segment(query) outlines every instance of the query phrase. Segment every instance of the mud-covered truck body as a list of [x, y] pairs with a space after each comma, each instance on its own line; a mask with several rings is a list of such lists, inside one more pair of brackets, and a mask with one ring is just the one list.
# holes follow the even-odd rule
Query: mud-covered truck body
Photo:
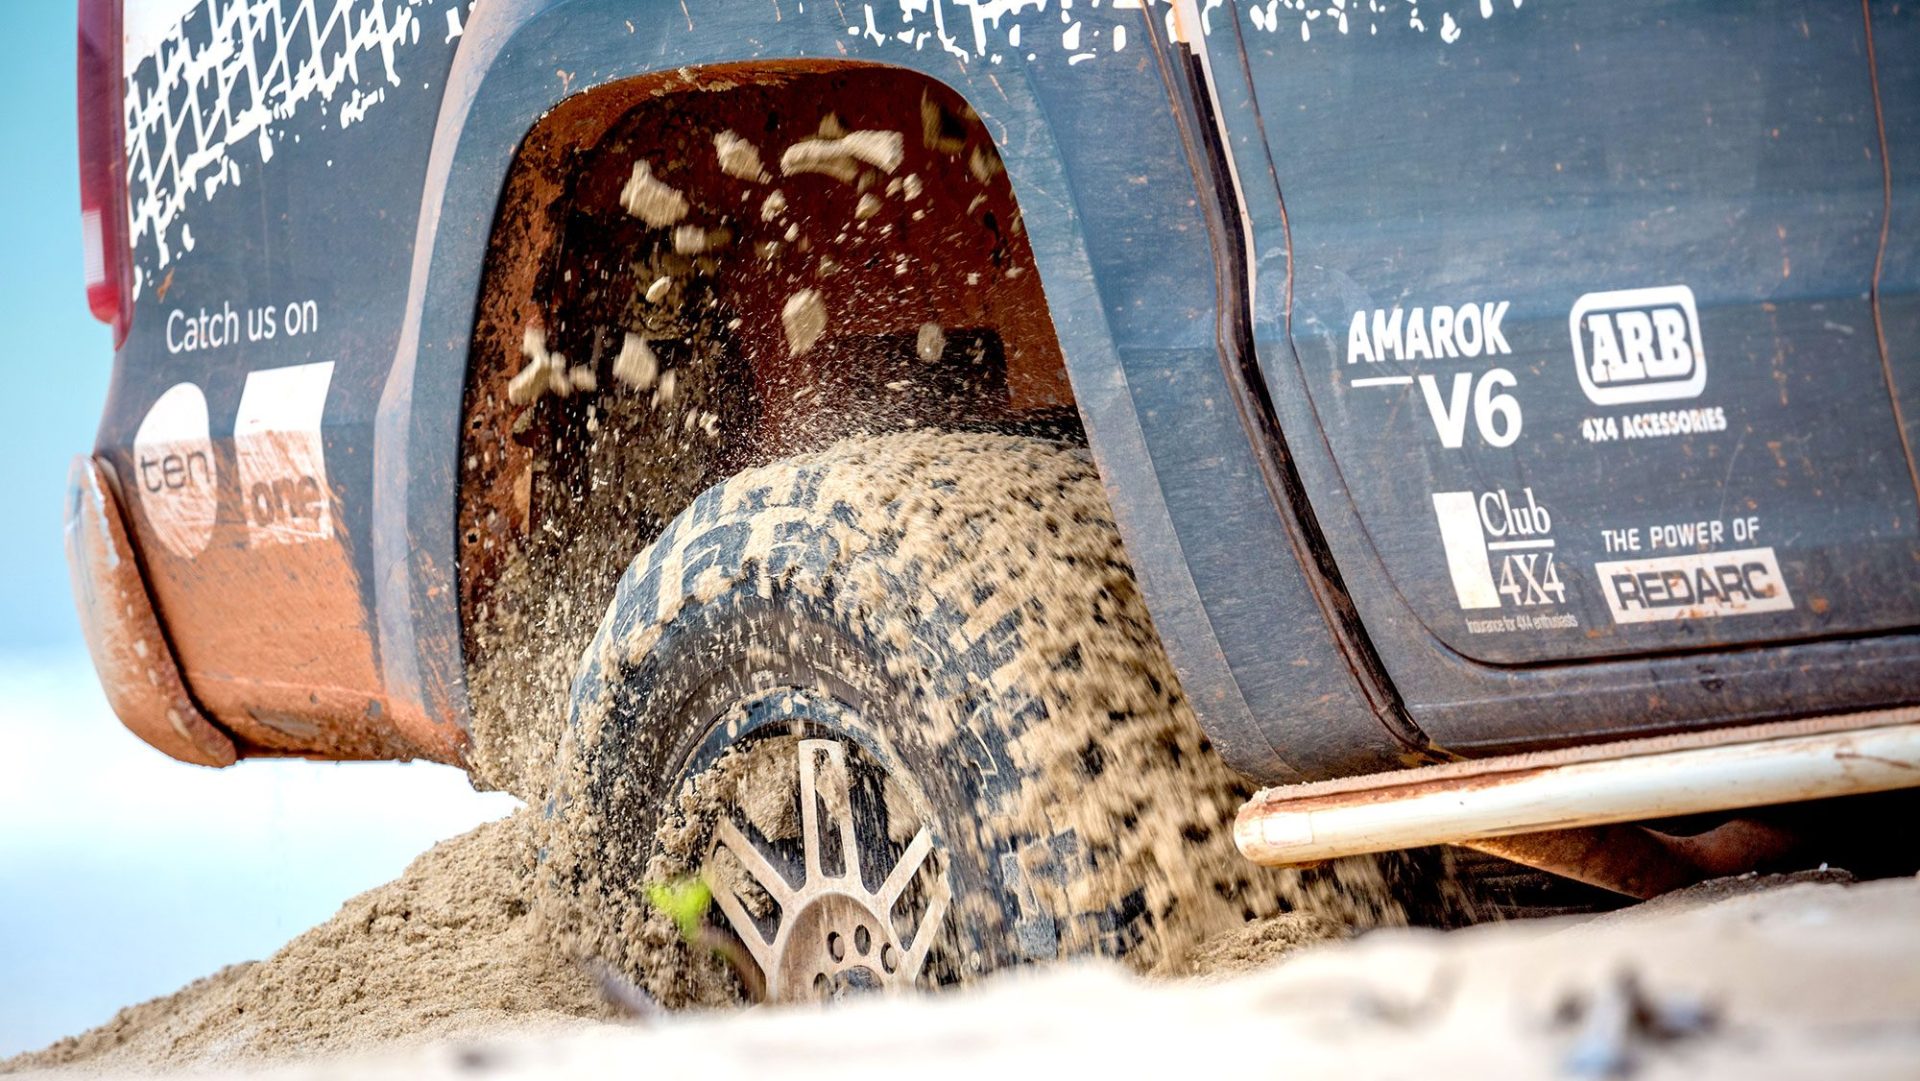
[[[471, 766], [476, 732], [557, 664], [549, 708], [577, 718], [607, 672], [628, 595], [667, 596], [738, 553], [683, 544], [740, 494], [726, 479], [862, 435], [943, 428], [1085, 443], [1184, 700], [1228, 764], [1273, 789], [1242, 814], [1241, 846], [1269, 863], [1395, 846], [1589, 826], [1913, 784], [1920, 666], [1920, 491], [1913, 452], [1920, 398], [1920, 14], [1899, 3], [1397, 2], [475, 0], [81, 0], [81, 96], [91, 299], [119, 345], [96, 450], [76, 462], [68, 531], [78, 596], [104, 686], [128, 727], [176, 758], [216, 765], [247, 756], [418, 757]], [[1532, 859], [1618, 886], [1590, 848]], [[980, 738], [976, 770], [1010, 752]], [[683, 611], [648, 599], [640, 623]]]

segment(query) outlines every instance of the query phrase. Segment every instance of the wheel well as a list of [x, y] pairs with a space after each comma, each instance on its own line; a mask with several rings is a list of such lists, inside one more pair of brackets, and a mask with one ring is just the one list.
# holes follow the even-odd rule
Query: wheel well
[[[676, 71], [617, 82], [567, 98], [529, 131], [513, 161], [490, 239], [465, 393], [459, 493], [460, 607], [475, 710], [473, 764], [482, 781], [526, 792], [557, 740], [567, 683], [622, 570], [699, 491], [743, 468], [825, 445], [845, 436], [924, 425], [1078, 432], [1070, 387], [1019, 210], [990, 132], [957, 92], [918, 72], [878, 65], [795, 62]], [[726, 165], [716, 137], [725, 132], [755, 149], [759, 172], [731, 140]], [[879, 133], [830, 144], [845, 133]]]

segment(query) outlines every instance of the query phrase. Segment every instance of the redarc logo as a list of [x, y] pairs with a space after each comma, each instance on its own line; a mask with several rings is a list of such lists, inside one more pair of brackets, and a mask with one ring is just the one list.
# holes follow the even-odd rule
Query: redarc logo
[[1598, 405], [1619, 405], [1697, 397], [1706, 384], [1706, 366], [1694, 294], [1686, 285], [1670, 286], [1591, 293], [1579, 297], [1570, 313], [1569, 326], [1578, 377], [1588, 399]]
[[1774, 551], [1771, 547], [1600, 563], [1594, 565], [1616, 624], [1788, 611], [1795, 607]]

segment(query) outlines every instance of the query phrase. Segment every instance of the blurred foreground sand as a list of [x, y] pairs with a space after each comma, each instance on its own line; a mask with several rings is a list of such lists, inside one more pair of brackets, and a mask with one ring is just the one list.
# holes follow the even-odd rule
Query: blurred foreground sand
[[1902, 879], [1867, 883], [1726, 881], [1599, 918], [1482, 926], [1458, 932], [1381, 931], [1354, 941], [1314, 945], [1259, 970], [1200, 981], [1149, 984], [1111, 967], [1087, 965], [1003, 976], [977, 991], [931, 999], [863, 1001], [830, 1009], [763, 1009], [636, 1022], [566, 1021], [322, 1061], [251, 1067], [272, 1077], [584, 1077], [637, 1069], [656, 1077], [837, 1078], [891, 1074], [914, 1077], [1115, 1076], [1189, 1079], [1227, 1074], [1354, 1078], [1515, 1077], [1779, 1078], [1920, 1077], [1920, 880]]

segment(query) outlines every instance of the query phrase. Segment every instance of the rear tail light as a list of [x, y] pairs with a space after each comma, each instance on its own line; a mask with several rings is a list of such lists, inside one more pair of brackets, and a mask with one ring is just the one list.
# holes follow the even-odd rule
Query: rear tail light
[[124, 137], [121, 0], [80, 0], [78, 7], [78, 134], [85, 277], [89, 307], [95, 317], [113, 326], [115, 349], [125, 340], [132, 312], [131, 266], [127, 247], [128, 219]]

